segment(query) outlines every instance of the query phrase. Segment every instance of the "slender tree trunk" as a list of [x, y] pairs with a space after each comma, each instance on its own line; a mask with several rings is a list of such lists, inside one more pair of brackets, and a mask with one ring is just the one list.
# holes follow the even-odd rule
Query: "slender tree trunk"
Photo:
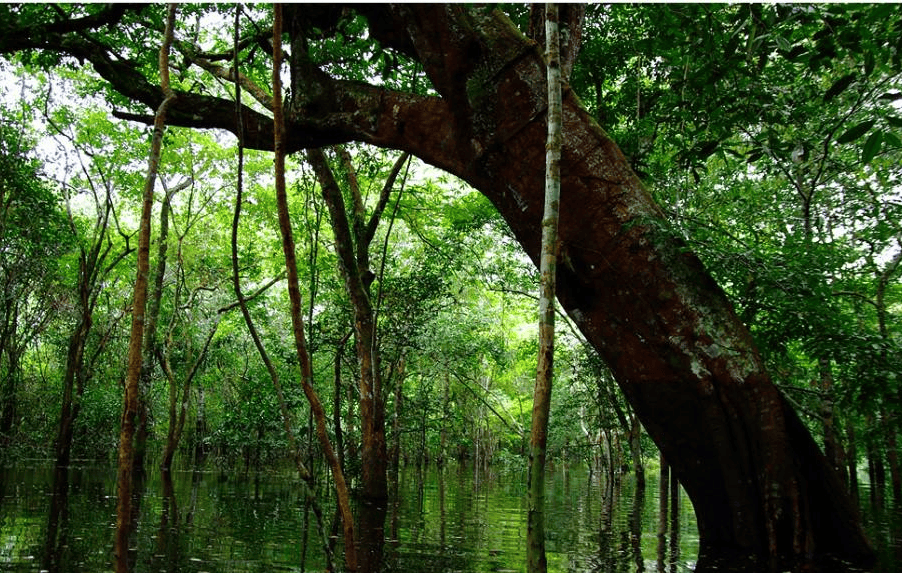
[[353, 333], [349, 332], [337, 345], [333, 369], [333, 415], [332, 419], [337, 453], [341, 467], [345, 469], [345, 454], [344, 433], [341, 421], [343, 384], [342, 383], [342, 363], [345, 346], [348, 340]]
[[874, 453], [872, 445], [868, 441], [865, 445], [867, 465], [869, 489], [869, 495], [871, 506], [877, 506], [877, 498], [875, 485], [876, 481], [876, 468], [874, 458]]
[[669, 468], [662, 453], [659, 457], [659, 495], [658, 518], [657, 543], [657, 564], [659, 572], [663, 572], [666, 552], [666, 540], [668, 529], [668, 513], [669, 475]]
[[[866, 454], [868, 458], [868, 463], [871, 503], [877, 507], [883, 507], [886, 484], [886, 475], [882, 452], [877, 446], [875, 436], [869, 436], [866, 442]], [[868, 416], [868, 425], [872, 427], [872, 416]]]
[[[21, 333], [20, 322], [21, 318], [20, 307], [23, 302], [6, 288], [5, 297], [3, 331], [0, 337], [0, 387], [0, 430], [0, 434], [6, 441], [13, 437], [14, 427], [19, 416], [18, 409], [18, 391], [22, 380], [21, 361], [25, 348]], [[4, 355], [6, 367], [3, 371]]]
[[206, 433], [205, 394], [203, 384], [198, 384], [198, 394], [197, 411], [195, 420], [194, 445], [194, 466], [199, 468], [204, 459], [206, 452], [204, 441]]
[[168, 54], [173, 38], [176, 4], [169, 4], [165, 33], [159, 55], [159, 64], [162, 90], [165, 98], [156, 112], [147, 176], [145, 182], [140, 222], [137, 264], [137, 274], [134, 286], [132, 322], [128, 350], [128, 365], [126, 374], [119, 444], [117, 482], [117, 521], [115, 545], [116, 567], [117, 573], [128, 573], [128, 541], [130, 534], [131, 504], [131, 475], [133, 465], [135, 422], [138, 406], [138, 386], [141, 373], [142, 351], [148, 283], [151, 225], [150, 221], [154, 194], [154, 189], [159, 163], [167, 110], [176, 97], [169, 84]]
[[69, 489], [69, 467], [58, 465], [54, 470], [52, 495], [50, 501], [45, 538], [44, 550], [41, 562], [41, 571], [59, 571], [64, 569], [62, 556], [69, 543], [69, 501], [68, 497]]
[[[408, 160], [409, 154], [402, 154], [395, 162], [385, 182], [371, 217], [367, 221], [363, 199], [350, 153], [342, 147], [338, 147], [337, 152], [346, 172], [352, 203], [349, 217], [343, 197], [327, 159], [321, 150], [307, 150], [307, 157], [315, 171], [332, 220], [336, 249], [345, 286], [354, 310], [354, 327], [357, 358], [359, 367], [360, 407], [362, 442], [361, 452], [363, 496], [380, 503], [388, 496], [387, 474], [388, 458], [385, 430], [385, 407], [382, 386], [379, 345], [377, 337], [378, 309], [372, 305], [370, 287], [376, 275], [370, 269], [370, 247], [382, 215], [390, 197], [395, 182], [403, 166]], [[383, 270], [386, 256], [383, 251]]]
[[642, 427], [635, 413], [632, 417], [632, 422], [629, 434], [629, 444], [631, 453], [633, 469], [636, 477], [637, 487], [645, 487], [645, 472], [642, 458], [641, 443]]
[[163, 356], [163, 367], [170, 386], [169, 421], [169, 429], [160, 468], [164, 472], [170, 472], [175, 453], [178, 448], [185, 423], [189, 401], [191, 384], [207, 354], [210, 345], [219, 325], [219, 318], [217, 318], [209, 331], [202, 347], [189, 370], [184, 376], [182, 383], [178, 384], [167, 354]]
[[545, 472], [547, 437], [553, 375], [555, 312], [555, 283], [558, 252], [558, 228], [561, 178], [560, 171], [562, 117], [560, 61], [558, 29], [558, 9], [556, 4], [550, 3], [546, 5], [545, 25], [547, 53], [547, 75], [548, 93], [545, 200], [541, 242], [541, 291], [539, 307], [539, 353], [533, 405], [530, 443], [527, 542], [527, 564], [529, 573], [543, 573], [548, 569], [545, 551]]
[[[304, 463], [299, 446], [291, 426], [291, 420], [278, 373], [267, 352], [247, 306], [248, 299], [244, 296], [240, 281], [238, 251], [238, 235], [244, 195], [243, 179], [244, 157], [244, 132], [241, 117], [241, 98], [242, 94], [240, 85], [236, 85], [236, 115], [239, 127], [238, 132], [239, 141], [236, 192], [235, 204], [231, 228], [231, 263], [233, 290], [245, 324], [274, 387], [286, 436], [288, 441], [290, 450], [300, 476], [306, 485], [305, 493], [308, 506], [312, 506], [323, 537], [328, 568], [332, 570], [332, 556], [324, 529], [322, 512], [313, 496], [314, 482], [312, 473]], [[236, 6], [234, 29], [234, 68], [239, 70], [239, 37], [241, 6]], [[200, 387], [200, 404], [202, 404], [203, 391]], [[340, 434], [337, 441], [340, 445]]]
[[301, 300], [294, 243], [288, 209], [285, 179], [285, 159], [283, 135], [284, 125], [282, 102], [280, 70], [282, 59], [281, 41], [282, 37], [282, 6], [277, 3], [274, 7], [273, 42], [273, 106], [276, 190], [279, 224], [286, 265], [293, 331], [298, 361], [301, 373], [301, 383], [316, 421], [317, 433], [325, 456], [331, 468], [342, 519], [346, 569], [356, 571], [358, 567], [356, 551], [354, 520], [350, 505], [350, 495], [339, 460], [332, 447], [326, 428], [326, 416], [320, 400], [313, 387], [313, 372], [304, 332]]
[[418, 468], [424, 468], [428, 465], [429, 459], [426, 443], [426, 431], [428, 412], [428, 400], [426, 395], [425, 388], [421, 384], [420, 391], [420, 421], [420, 439], [419, 450], [417, 460], [417, 464]]
[[170, 193], [166, 190], [160, 209], [160, 223], [156, 267], [154, 271], [154, 283], [149, 303], [149, 308], [145, 328], [141, 373], [138, 386], [138, 418], [135, 442], [135, 465], [143, 467], [149, 430], [147, 400], [152, 382], [154, 362], [157, 349], [157, 325], [160, 312], [167, 261], [168, 240], [170, 205]]
[[[446, 460], [447, 450], [447, 439], [448, 411], [443, 409], [441, 420], [440, 439], [440, 447], [438, 464], [440, 468], [444, 466]], [[443, 398], [442, 403], [446, 405], [449, 404], [449, 395], [450, 383], [448, 371], [446, 369], [443, 379]]]
[[847, 424], [848, 432], [848, 447], [847, 458], [850, 496], [857, 507], [860, 503], [860, 498], [857, 466], [858, 460], [857, 445], [854, 424], [849, 420]]
[[[4, 445], [11, 431], [15, 414], [16, 388], [16, 379], [15, 374], [9, 362], [9, 352], [7, 347], [11, 339], [9, 335], [10, 329], [10, 322], [9, 318], [11, 304], [4, 307], [4, 320], [2, 332], [0, 332], [0, 371], [3, 375], [0, 381], [0, 434], [4, 439]], [[3, 292], [5, 301], [11, 299], [7, 294]], [[6, 358], [7, 368], [3, 369], [4, 358]]]
[[641, 545], [642, 537], [642, 510], [644, 506], [645, 490], [644, 486], [635, 489], [633, 501], [629, 517], [629, 539], [633, 560], [637, 573], [642, 573], [644, 570], [644, 562]]
[[344, 429], [342, 433], [344, 440], [345, 459], [353, 459], [358, 457], [359, 453], [359, 448], [356, 439], [357, 431], [355, 409], [355, 394], [353, 385], [347, 384], [345, 387], [345, 396]]
[[395, 384], [393, 423], [392, 429], [393, 439], [393, 443], [391, 451], [392, 482], [395, 487], [397, 487], [400, 465], [401, 435], [402, 424], [401, 421], [403, 410], [403, 389], [405, 364], [403, 356], [399, 362]]
[[885, 442], [888, 462], [890, 473], [891, 489], [895, 503], [898, 505], [902, 504], [902, 476], [900, 476], [900, 469], [896, 431], [894, 427], [891, 423], [891, 419], [884, 412], [884, 430], [886, 434]]
[[824, 454], [842, 480], [844, 484], [848, 484], [848, 477], [846, 473], [845, 453], [838, 437], [835, 426], [833, 375], [830, 360], [823, 358], [818, 360], [822, 395], [820, 407], [824, 437]]
[[74, 425], [80, 409], [80, 401], [84, 386], [82, 379], [84, 375], [84, 354], [86, 342], [92, 326], [92, 313], [90, 307], [90, 294], [86, 282], [88, 269], [86, 267], [85, 253], [83, 251], [80, 263], [79, 278], [79, 297], [80, 315], [77, 325], [70, 338], [63, 381], [63, 393], [56, 445], [56, 465], [62, 467], [69, 465], [73, 438]]
[[670, 530], [671, 534], [670, 545], [670, 560], [672, 571], [674, 571], [680, 555], [680, 486], [679, 482], [671, 471], [670, 482]]
[[341, 192], [322, 150], [307, 150], [307, 157], [316, 174], [332, 220], [336, 248], [345, 285], [354, 310], [354, 325], [357, 357], [359, 365], [360, 415], [362, 439], [361, 452], [363, 496], [373, 500], [383, 500], [387, 498], [387, 446], [385, 437], [384, 400], [382, 396], [378, 348], [376, 341], [376, 330], [375, 315], [364, 277], [370, 270], [360, 266]]
[[[881, 348], [880, 355], [881, 366], [885, 372], [889, 372], [891, 368], [887, 349], [893, 345], [887, 327], [887, 307], [885, 299], [887, 286], [902, 262], [902, 251], [901, 249], [877, 276], [877, 287], [875, 295], [875, 305], [877, 313], [879, 331], [884, 343]], [[896, 435], [896, 426], [893, 422], [894, 415], [881, 408], [880, 419], [883, 432], [885, 436], [885, 445], [891, 480], [891, 486], [895, 502], [898, 504], [902, 503], [902, 475], [900, 475], [899, 454]], [[894, 393], [898, 398], [899, 392]]]
[[5, 347], [6, 361], [6, 370], [0, 378], [0, 384], [2, 384], [2, 393], [3, 403], [0, 415], [0, 435], [10, 438], [15, 431], [14, 427], [19, 416], [18, 403], [19, 387], [22, 381], [22, 370], [21, 366], [22, 356], [25, 352], [25, 344], [21, 339], [19, 320], [21, 320], [19, 310], [20, 301], [16, 300], [12, 305], [13, 309], [9, 310], [5, 344], [0, 347]]

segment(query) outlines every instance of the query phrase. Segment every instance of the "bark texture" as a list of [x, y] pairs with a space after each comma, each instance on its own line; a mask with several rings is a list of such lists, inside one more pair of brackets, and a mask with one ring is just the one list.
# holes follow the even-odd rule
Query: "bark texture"
[[[362, 256], [361, 251], [368, 253], [369, 243], [363, 244], [359, 241], [355, 244], [340, 190], [323, 152], [318, 149], [308, 150], [307, 159], [313, 167], [330, 213], [335, 239], [335, 246], [339, 260], [339, 265], [354, 312], [354, 325], [357, 359], [359, 364], [360, 413], [362, 441], [361, 455], [363, 496], [371, 500], [383, 500], [387, 498], [387, 448], [385, 435], [384, 402], [382, 394], [374, 311], [363, 275], [368, 269], [360, 265], [368, 259], [368, 255]], [[362, 222], [362, 216], [354, 219]]]
[[[747, 556], [763, 567], [776, 567], [829, 554], [857, 561], [869, 561], [871, 552], [842, 484], [795, 413], [775, 388], [749, 335], [727, 299], [698, 260], [668, 229], [664, 216], [633, 173], [615, 143], [591, 119], [572, 92], [565, 90], [563, 115], [566, 138], [562, 160], [562, 192], [557, 292], [559, 301], [611, 367], [621, 387], [693, 501], [700, 528], [703, 564], [722, 556]], [[379, 123], [372, 140], [394, 131], [393, 142], [466, 179], [493, 201], [533, 260], [538, 263], [543, 199], [541, 187], [545, 131], [545, 68], [539, 48], [518, 34], [503, 17], [447, 6], [393, 7], [394, 15], [406, 23], [418, 56], [449, 109], [439, 131], [411, 143], [406, 125], [393, 120], [391, 131]]]

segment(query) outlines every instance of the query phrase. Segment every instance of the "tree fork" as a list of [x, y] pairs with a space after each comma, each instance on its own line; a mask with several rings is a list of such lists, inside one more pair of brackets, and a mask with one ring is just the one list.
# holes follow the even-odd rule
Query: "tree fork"
[[[375, 316], [368, 292], [363, 280], [359, 259], [355, 252], [351, 229], [340, 190], [322, 150], [312, 149], [307, 151], [307, 158], [315, 172], [331, 216], [336, 248], [346, 289], [354, 310], [354, 329], [356, 336], [356, 352], [359, 364], [360, 412], [362, 436], [362, 448], [361, 452], [363, 495], [371, 500], [380, 501], [387, 497], [387, 449], [385, 440], [384, 413], [376, 344]], [[369, 247], [357, 244], [358, 252]]]

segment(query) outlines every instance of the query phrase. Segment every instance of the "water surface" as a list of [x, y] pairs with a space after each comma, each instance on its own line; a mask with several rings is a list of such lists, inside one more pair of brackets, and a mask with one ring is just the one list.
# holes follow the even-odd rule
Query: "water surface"
[[[158, 472], [151, 472], [141, 486], [131, 558], [137, 572], [213, 572], [322, 571], [325, 567], [323, 544], [298, 482], [288, 471], [252, 475], [222, 471], [174, 471], [171, 480], [162, 479]], [[526, 474], [520, 471], [475, 472], [471, 467], [452, 466], [418, 471], [414, 466], [400, 472], [397, 500], [386, 509], [383, 572], [525, 572], [526, 500]], [[691, 506], [681, 491], [676, 514], [669, 499], [665, 502], [663, 518], [657, 474], [648, 475], [645, 490], [637, 490], [631, 475], [611, 484], [582, 468], [559, 468], [547, 475], [548, 503], [547, 544], [549, 572], [692, 571], [699, 541]], [[73, 467], [61, 474], [42, 464], [0, 470], [0, 571], [71, 572], [112, 570], [112, 543], [115, 524], [115, 468]], [[881, 547], [881, 571], [894, 572], [902, 557], [899, 547], [899, 511], [883, 510], [866, 514], [870, 534]], [[335, 501], [322, 496], [321, 502], [330, 524]], [[323, 496], [330, 495], [325, 483]]]

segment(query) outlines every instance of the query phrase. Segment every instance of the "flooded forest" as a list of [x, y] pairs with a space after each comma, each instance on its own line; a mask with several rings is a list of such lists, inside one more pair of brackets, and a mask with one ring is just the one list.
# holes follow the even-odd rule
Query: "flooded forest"
[[902, 12], [888, 4], [397, 4], [2, 4], [0, 16], [0, 572], [148, 571], [571, 572], [667, 571], [902, 571], [902, 327]]

